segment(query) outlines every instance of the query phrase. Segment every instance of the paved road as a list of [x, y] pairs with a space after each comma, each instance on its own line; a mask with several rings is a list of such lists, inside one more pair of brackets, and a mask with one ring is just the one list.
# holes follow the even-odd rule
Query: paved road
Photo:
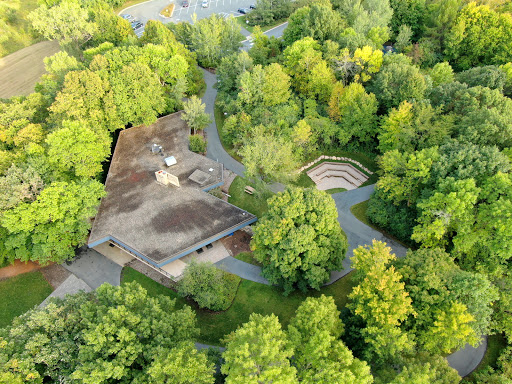
[[331, 278], [328, 284], [331, 284], [351, 271], [350, 265], [351, 263], [350, 259], [353, 255], [353, 250], [361, 245], [370, 245], [373, 239], [379, 240], [385, 242], [390, 246], [397, 257], [405, 257], [407, 249], [400, 244], [361, 222], [350, 212], [350, 207], [361, 202], [368, 200], [374, 189], [374, 185], [372, 185], [331, 195], [335, 201], [338, 212], [338, 220], [346, 235], [349, 245], [347, 256], [343, 262], [343, 271], [335, 271], [331, 273]]
[[77, 257], [70, 263], [65, 263], [61, 265], [71, 272], [93, 289], [95, 289], [106, 282], [116, 286], [120, 285], [120, 276], [122, 267], [112, 261], [94, 250], [84, 246], [77, 251]]
[[[230, 15], [237, 17], [243, 15], [237, 11], [240, 8], [249, 8], [250, 5], [255, 3], [255, 1], [249, 0], [208, 0], [208, 7], [202, 8], [202, 0], [189, 0], [189, 7], [182, 7], [182, 0], [154, 0], [143, 3], [138, 4], [124, 9], [119, 14], [130, 14], [145, 24], [149, 20], [158, 20], [163, 23], [178, 22], [184, 21], [188, 22], [192, 22], [192, 15], [195, 13], [198, 19], [207, 17], [214, 13], [226, 17]], [[165, 18], [159, 15], [160, 11], [172, 2], [176, 5], [172, 18]]]
[[232, 171], [238, 175], [243, 176], [245, 169], [243, 165], [231, 157], [224, 149], [220, 141], [214, 117], [214, 105], [217, 94], [217, 90], [212, 87], [217, 83], [216, 76], [205, 70], [203, 70], [204, 74], [204, 79], [207, 85], [207, 89], [202, 99], [203, 103], [205, 103], [206, 107], [205, 111], [212, 117], [212, 123], [205, 129], [207, 136], [208, 143], [207, 146], [207, 157], [216, 161], [223, 163], [224, 167]]
[[[282, 36], [284, 30], [287, 26], [289, 22], [286, 22], [273, 28], [265, 32], [265, 35], [278, 38]], [[243, 45], [241, 49], [248, 51], [251, 48], [253, 44], [250, 38], [250, 36], [247, 40], [243, 41]], [[243, 29], [242, 28], [242, 33], [246, 36], [248, 36], [251, 34]]]
[[482, 360], [485, 354], [487, 347], [487, 337], [483, 335], [482, 342], [479, 346], [475, 348], [468, 344], [462, 349], [446, 357], [447, 360], [450, 366], [458, 371], [459, 375], [463, 377], [469, 375], [479, 364]]

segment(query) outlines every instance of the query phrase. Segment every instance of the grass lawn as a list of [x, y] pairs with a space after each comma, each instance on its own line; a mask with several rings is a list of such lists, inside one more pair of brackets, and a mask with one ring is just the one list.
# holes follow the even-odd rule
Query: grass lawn
[[268, 209], [266, 198], [266, 195], [259, 193], [257, 189], [253, 195], [244, 192], [245, 186], [249, 185], [255, 187], [253, 184], [247, 182], [247, 180], [237, 175], [233, 181], [229, 189], [229, 196], [228, 202], [253, 214], [260, 218], [261, 218]]
[[0, 292], [2, 293], [0, 301], [0, 328], [10, 324], [13, 319], [31, 309], [35, 306], [40, 304], [46, 297], [50, 295], [53, 290], [51, 286], [39, 271], [26, 273], [4, 280], [0, 281]]
[[332, 195], [333, 194], [348, 191], [344, 188], [332, 188], [334, 189], [330, 189], [326, 190], [326, 192]]
[[237, 259], [253, 265], [260, 266], [261, 268], [262, 264], [255, 259], [252, 252], [242, 252], [233, 257], [235, 257]]
[[[242, 28], [246, 29], [248, 31], [252, 34], [254, 31], [255, 26], [249, 26], [246, 22], [246, 16], [240, 16], [235, 18]], [[260, 26], [262, 31], [264, 32], [275, 27], [284, 23], [288, 20], [286, 19], [282, 19], [274, 22], [273, 23], [266, 26]]]
[[27, 15], [38, 7], [38, 0], [25, 0], [19, 2], [19, 8], [16, 12], [14, 17], [10, 25], [16, 33], [12, 36], [0, 44], [0, 57], [2, 57], [42, 40], [43, 39], [32, 34], [30, 30], [30, 23], [27, 18]]
[[369, 226], [372, 226], [368, 219], [366, 213], [368, 206], [368, 200], [362, 202], [352, 206], [350, 209], [351, 213], [359, 220], [365, 224]]
[[[273, 313], [279, 317], [282, 325], [286, 328], [296, 309], [305, 298], [309, 296], [317, 297], [321, 294], [333, 296], [339, 309], [345, 306], [348, 301], [347, 297], [354, 285], [351, 279], [351, 274], [350, 274], [329, 286], [325, 287], [320, 291], [312, 291], [307, 294], [299, 293], [290, 294], [287, 298], [276, 288], [245, 280], [241, 282], [236, 296], [232, 305], [227, 311], [216, 313], [199, 310], [196, 305], [191, 304], [197, 315], [198, 325], [201, 330], [201, 335], [199, 341], [207, 344], [218, 345], [222, 344], [220, 340], [227, 334], [237, 329], [242, 323], [247, 322], [251, 313], [269, 314]], [[123, 268], [122, 283], [136, 281], [140, 283], [152, 296], [162, 294], [177, 299], [177, 307], [181, 308], [186, 301], [178, 297], [176, 292], [157, 283], [129, 267]]]
[[482, 360], [474, 372], [463, 380], [467, 382], [472, 382], [476, 383], [475, 377], [474, 373], [477, 373], [485, 369], [489, 366], [496, 369], [497, 358], [498, 359], [502, 351], [507, 345], [505, 337], [501, 334], [497, 334], [488, 337], [487, 341], [488, 343], [486, 352]]
[[311, 188], [316, 186], [316, 185], [311, 178], [307, 175], [305, 171], [301, 172], [298, 178], [290, 183], [292, 185], [304, 188]]

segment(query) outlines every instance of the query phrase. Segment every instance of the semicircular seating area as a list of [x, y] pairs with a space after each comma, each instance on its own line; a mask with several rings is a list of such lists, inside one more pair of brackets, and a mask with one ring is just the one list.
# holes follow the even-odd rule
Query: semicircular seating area
[[324, 162], [308, 171], [307, 174], [316, 184], [319, 190], [327, 190], [337, 188], [343, 188], [347, 190], [356, 189], [368, 179], [368, 176], [350, 164], [348, 163], [328, 162]]

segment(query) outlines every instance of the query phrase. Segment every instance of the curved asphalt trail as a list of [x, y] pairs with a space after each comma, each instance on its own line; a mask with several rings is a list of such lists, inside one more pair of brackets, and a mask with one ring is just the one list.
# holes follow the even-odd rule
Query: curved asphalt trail
[[[350, 211], [350, 207], [361, 202], [368, 200], [375, 186], [372, 185], [331, 195], [335, 201], [338, 212], [338, 220], [346, 235], [349, 245], [346, 256], [343, 262], [343, 270], [331, 272], [331, 277], [326, 286], [333, 283], [352, 271], [350, 258], [353, 254], [353, 250], [361, 245], [371, 245], [373, 239], [385, 242], [392, 248], [392, 252], [398, 257], [404, 257], [407, 251], [405, 247], [358, 220]], [[226, 152], [221, 144], [214, 118], [214, 104], [218, 92], [212, 86], [217, 83], [216, 76], [204, 70], [204, 79], [208, 87], [202, 100], [206, 106], [206, 112], [210, 114], [213, 121], [206, 129], [208, 141], [207, 152], [207, 157], [223, 163], [225, 167], [238, 175], [243, 176], [245, 170], [244, 166], [234, 159]], [[448, 362], [451, 367], [457, 370], [461, 377], [469, 375], [478, 365], [484, 357], [487, 346], [487, 337], [482, 337], [482, 343], [476, 348], [468, 345], [447, 357]], [[261, 276], [261, 268], [244, 262], [230, 256], [216, 263], [219, 268], [237, 275], [245, 279], [269, 285], [268, 281]], [[272, 33], [281, 33], [285, 26], [280, 26]], [[249, 48], [246, 41], [243, 49]]]

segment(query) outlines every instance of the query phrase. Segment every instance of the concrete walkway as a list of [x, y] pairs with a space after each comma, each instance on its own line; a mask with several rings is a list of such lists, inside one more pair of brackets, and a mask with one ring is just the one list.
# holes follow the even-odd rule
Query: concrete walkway
[[122, 267], [96, 251], [85, 246], [77, 250], [77, 257], [71, 262], [62, 264], [65, 268], [82, 280], [93, 289], [95, 289], [106, 282], [116, 286], [120, 285], [120, 276]]
[[42, 308], [46, 306], [51, 298], [57, 297], [58, 298], [65, 298], [66, 295], [70, 295], [75, 294], [81, 291], [90, 292], [92, 291], [91, 287], [82, 280], [78, 278], [72, 273], [68, 278], [51, 293], [51, 294], [38, 306]]
[[263, 284], [270, 285], [267, 279], [261, 276], [261, 267], [250, 264], [237, 259], [233, 257], [229, 256], [218, 262], [214, 264], [221, 269], [231, 273], [239, 276], [244, 279], [252, 281]]

